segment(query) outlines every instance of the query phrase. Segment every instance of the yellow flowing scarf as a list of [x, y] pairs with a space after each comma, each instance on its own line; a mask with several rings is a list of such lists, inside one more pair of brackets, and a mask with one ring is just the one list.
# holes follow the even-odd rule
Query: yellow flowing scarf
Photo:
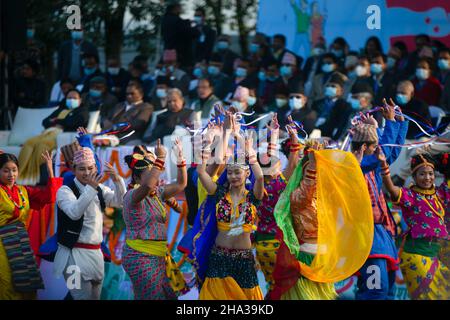
[[311, 280], [319, 282], [335, 282], [343, 280], [349, 277], [362, 267], [370, 253], [372, 245], [374, 232], [374, 226], [371, 200], [360, 165], [353, 154], [337, 150], [322, 150], [315, 153], [317, 169], [317, 206], [318, 228], [318, 251], [311, 265], [301, 263], [301, 273]]

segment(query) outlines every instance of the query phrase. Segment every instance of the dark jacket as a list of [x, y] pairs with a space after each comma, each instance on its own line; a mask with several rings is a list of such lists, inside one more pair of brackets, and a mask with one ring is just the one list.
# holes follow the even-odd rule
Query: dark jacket
[[[431, 117], [427, 103], [417, 98], [413, 97], [406, 105], [400, 106], [403, 113], [423, 123], [425, 122], [431, 123]], [[423, 133], [414, 123], [410, 123], [408, 128], [407, 135], [407, 139], [414, 139], [417, 135]]]
[[159, 115], [156, 122], [157, 124], [150, 136], [143, 137], [143, 141], [147, 143], [151, 143], [157, 140], [157, 139], [161, 139], [165, 136], [171, 135], [175, 129], [176, 125], [186, 125], [189, 120], [191, 116], [193, 111], [185, 108], [178, 112], [173, 112], [169, 110]]
[[53, 112], [53, 113], [43, 120], [42, 124], [46, 129], [57, 125], [61, 125], [64, 131], [71, 132], [75, 132], [78, 127], [87, 127], [88, 122], [89, 118], [89, 112], [87, 107], [82, 104], [82, 105], [74, 109], [67, 115], [62, 119], [51, 120], [57, 118], [60, 113], [65, 110], [70, 110], [65, 106], [66, 100], [64, 99], [61, 103], [59, 108]]
[[194, 51], [194, 58], [195, 62], [199, 62], [204, 60], [209, 61], [213, 50], [216, 39], [216, 31], [207, 25], [203, 25], [194, 29], [195, 34], [194, 45], [193, 43]]
[[234, 77], [234, 62], [238, 57], [239, 59], [239, 55], [233, 51], [229, 49], [224, 49], [226, 50], [218, 50], [217, 53], [221, 58], [223, 63], [222, 72], [229, 76], [230, 77]]
[[45, 107], [47, 102], [46, 97], [46, 87], [45, 82], [37, 78], [30, 78], [19, 77], [15, 82], [14, 103], [16, 107], [34, 108]]
[[[69, 76], [72, 59], [72, 52], [73, 40], [68, 40], [63, 42], [58, 52], [58, 81]], [[80, 45], [81, 45], [80, 56], [80, 61], [81, 63], [82, 56], [86, 53], [93, 54], [98, 56], [98, 51], [95, 45], [88, 41], [83, 40]], [[83, 72], [82, 67], [80, 62], [80, 73], [82, 76]]]
[[396, 92], [398, 81], [397, 75], [392, 72], [387, 71], [383, 74], [380, 79], [377, 80], [374, 76], [373, 78], [374, 82], [374, 89], [375, 95], [374, 102], [375, 106], [382, 106], [384, 97], [388, 102], [390, 98], [394, 99]]
[[350, 117], [354, 113], [349, 103], [341, 98], [336, 101], [334, 106], [331, 111], [325, 123], [319, 127], [321, 131], [322, 136], [329, 137], [334, 140], [338, 140], [343, 134], [346, 130], [348, 126]]
[[108, 72], [105, 74], [109, 90], [118, 100], [119, 101], [124, 101], [126, 98], [126, 88], [131, 78], [129, 72], [122, 68], [120, 68], [120, 72], [116, 75], [112, 75]]
[[[150, 118], [153, 111], [153, 105], [144, 102], [133, 106], [126, 112], [126, 102], [121, 102], [114, 107], [109, 113], [106, 119], [102, 119], [102, 129], [110, 129], [112, 125], [124, 122], [129, 122], [131, 126], [130, 131], [133, 130], [136, 132], [132, 135], [122, 140], [121, 139], [121, 143], [125, 143], [131, 140], [141, 139], [144, 132], [148, 124]], [[127, 132], [118, 136], [121, 137], [129, 133]]]
[[100, 117], [102, 118], [107, 117], [110, 111], [117, 105], [118, 101], [116, 97], [108, 92], [107, 92], [99, 99], [95, 99], [91, 97], [89, 93], [84, 94], [82, 98], [83, 102], [84, 100], [84, 105], [88, 108], [89, 112], [96, 111], [100, 110]]

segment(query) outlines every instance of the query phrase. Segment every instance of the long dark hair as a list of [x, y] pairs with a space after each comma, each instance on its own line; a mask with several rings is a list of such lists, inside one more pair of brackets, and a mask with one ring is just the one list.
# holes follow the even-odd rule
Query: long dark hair
[[6, 163], [11, 162], [15, 163], [18, 168], [19, 168], [19, 163], [17, 158], [15, 155], [7, 153], [4, 153], [0, 154], [0, 169], [3, 168], [3, 167]]

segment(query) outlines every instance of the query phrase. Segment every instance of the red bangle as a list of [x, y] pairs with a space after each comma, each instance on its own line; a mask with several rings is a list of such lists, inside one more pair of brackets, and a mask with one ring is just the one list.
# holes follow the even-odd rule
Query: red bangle
[[178, 168], [182, 168], [186, 166], [186, 161], [184, 161], [178, 164], [177, 165]]

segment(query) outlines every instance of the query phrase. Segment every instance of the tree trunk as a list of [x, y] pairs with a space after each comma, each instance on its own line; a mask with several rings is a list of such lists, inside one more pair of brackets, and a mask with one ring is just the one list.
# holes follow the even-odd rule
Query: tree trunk
[[241, 49], [242, 55], [247, 57], [248, 53], [248, 41], [247, 37], [249, 33], [245, 24], [245, 17], [247, 13], [245, 11], [248, 6], [245, 5], [243, 0], [235, 0], [235, 18], [237, 23], [239, 35], [239, 41]]
[[121, 53], [124, 39], [123, 26], [125, 11], [125, 6], [120, 6], [120, 3], [119, 6], [111, 15], [107, 15], [104, 20], [105, 26], [105, 64], [109, 57], [117, 57], [120, 64], [121, 57]]

